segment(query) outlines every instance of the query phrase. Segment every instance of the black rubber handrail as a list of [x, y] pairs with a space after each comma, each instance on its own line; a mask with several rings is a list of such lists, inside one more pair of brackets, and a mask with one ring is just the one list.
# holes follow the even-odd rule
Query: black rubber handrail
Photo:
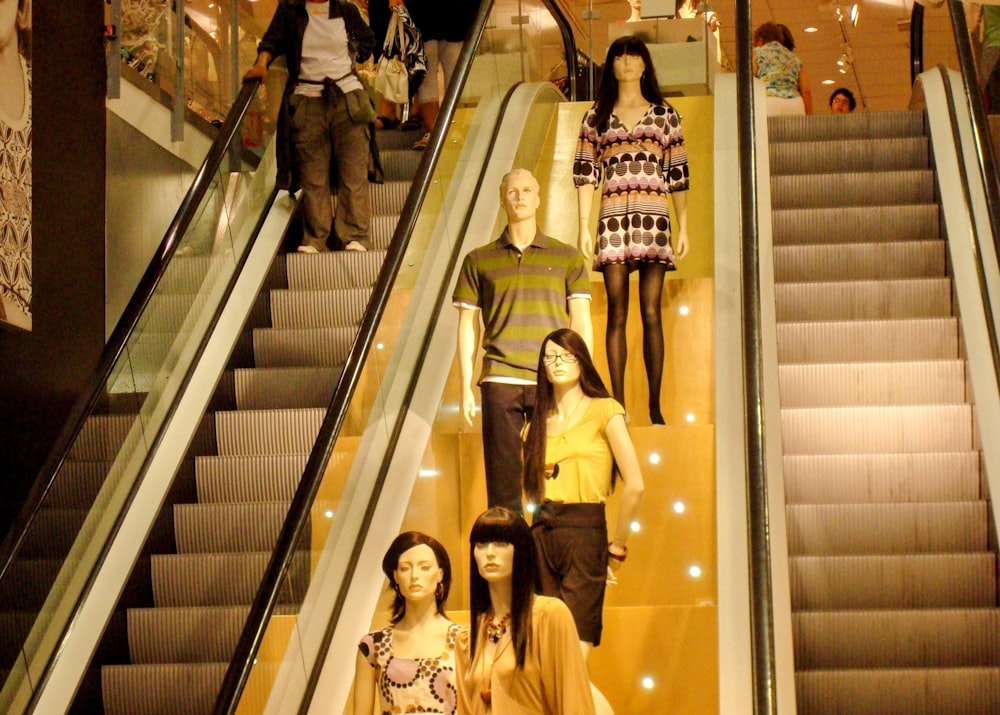
[[756, 118], [751, 57], [752, 49], [752, 26], [750, 0], [739, 0], [736, 4], [737, 76], [738, 148], [740, 180], [740, 228], [742, 240], [741, 299], [743, 314], [743, 368], [745, 409], [748, 542], [753, 712], [757, 715], [772, 715], [777, 712], [777, 675], [774, 636], [773, 596], [766, 459], [766, 438], [762, 390], [763, 378], [759, 260], [759, 235], [757, 191], [755, 131]]
[[136, 329], [180, 242], [197, 214], [203, 200], [228, 154], [230, 144], [237, 138], [242, 123], [260, 84], [258, 79], [242, 88], [171, 223], [101, 354], [97, 367], [81, 390], [80, 396], [65, 421], [64, 427], [49, 453], [0, 549], [0, 581], [5, 577], [60, 470], [79, 435], [87, 418], [96, 412], [106, 398], [106, 386]]
[[[428, 191], [433, 170], [443, 148], [445, 136], [453, 118], [466, 80], [494, 5], [494, 0], [483, 0], [461, 52], [452, 81], [440, 106], [439, 115], [415, 177], [355, 339], [335, 388], [333, 397], [305, 467], [285, 521], [228, 668], [213, 711], [214, 715], [230, 715], [235, 713], [252, 669], [269, 621], [278, 603], [281, 589], [309, 520], [310, 511], [349, 408], [353, 395], [400, 269], [424, 199]], [[359, 560], [364, 538], [384, 477], [384, 464], [375, 491], [368, 505], [362, 535], [354, 545], [346, 572], [352, 574]], [[564, 39], [572, 42], [572, 32], [564, 15], [553, 0], [541, 0], [556, 19]], [[576, 78], [577, 56], [574, 44], [565, 49], [569, 78]], [[309, 702], [316, 686], [318, 668], [312, 668], [303, 702]], [[385, 453], [387, 462], [395, 449], [399, 428], [393, 431]], [[331, 624], [346, 596], [346, 583], [332, 609]], [[575, 98], [576, 79], [570, 79], [571, 98]]]

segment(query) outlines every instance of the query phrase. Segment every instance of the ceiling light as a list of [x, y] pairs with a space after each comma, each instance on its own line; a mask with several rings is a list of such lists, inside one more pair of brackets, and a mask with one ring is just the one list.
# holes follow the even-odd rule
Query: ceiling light
[[819, 28], [813, 26], [809, 26], [809, 27], [804, 28], [803, 32], [808, 33], [814, 33], [819, 31]]
[[860, 16], [860, 7], [858, 3], [855, 3], [850, 6], [849, 11], [849, 16], [852, 26], [857, 26], [859, 22]]

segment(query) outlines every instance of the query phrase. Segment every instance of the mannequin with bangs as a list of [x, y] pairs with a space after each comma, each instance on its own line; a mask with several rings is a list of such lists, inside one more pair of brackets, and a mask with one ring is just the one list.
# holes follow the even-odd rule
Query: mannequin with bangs
[[597, 131], [602, 133], [607, 130], [609, 119], [619, 95], [619, 84], [613, 70], [614, 60], [618, 57], [624, 55], [636, 56], [642, 59], [646, 68], [640, 83], [642, 95], [651, 104], [665, 104], [656, 76], [655, 69], [649, 51], [644, 42], [637, 37], [629, 35], [616, 39], [609, 47], [595, 102]]

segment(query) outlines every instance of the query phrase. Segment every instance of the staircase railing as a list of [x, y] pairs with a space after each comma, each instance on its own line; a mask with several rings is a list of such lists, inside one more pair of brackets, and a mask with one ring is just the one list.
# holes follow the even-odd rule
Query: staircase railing
[[[0, 710], [14, 712], [38, 692], [107, 552], [111, 536], [117, 532], [160, 436], [159, 428], [167, 421], [218, 318], [218, 307], [233, 289], [238, 272], [256, 233], [253, 221], [233, 222], [232, 206], [224, 206], [225, 187], [233, 178], [223, 165], [241, 143], [242, 125], [259, 83], [244, 86], [99, 359], [98, 366], [82, 391], [0, 549], [0, 603], [20, 603], [16, 578], [33, 563], [29, 545], [48, 538], [39, 517], [52, 494], [71, 478], [65, 469], [93, 417], [111, 412], [124, 423], [124, 431], [112, 443], [107, 435], [103, 436], [110, 466], [98, 493], [89, 495], [88, 514], [72, 544], [63, 550], [55, 568], [30, 574], [32, 588], [49, 595], [22, 632], [5, 634], [6, 639], [17, 638], [22, 645], [14, 662], [2, 664], [10, 670], [0, 695]], [[173, 285], [191, 281], [191, 262], [173, 260], [180, 246], [197, 246], [196, 234], [208, 232], [217, 237], [223, 215], [230, 224], [227, 239], [212, 254], [193, 258], [197, 265], [194, 292], [187, 295], [187, 303], [163, 311], [163, 295]]]
[[[235, 713], [249, 680], [270, 621], [279, 602], [294, 555], [301, 548], [311, 510], [321, 488], [321, 484], [386, 309], [398, 274], [406, 259], [406, 251], [430, 185], [435, 165], [443, 149], [449, 128], [461, 101], [462, 91], [494, 8], [494, 0], [483, 0], [463, 48], [452, 81], [441, 104], [438, 118], [414, 180], [367, 307], [305, 469], [228, 669], [214, 709], [216, 715]], [[544, 8], [555, 22], [562, 40], [571, 98], [575, 98], [577, 53], [569, 23], [554, 0], [538, 0], [528, 4]], [[370, 494], [364, 495], [368, 505], [347, 560], [346, 573], [353, 574], [359, 563], [361, 552], [384, 482], [385, 470], [383, 466]], [[306, 664], [309, 674], [303, 702], [308, 703], [315, 688], [325, 650]], [[346, 577], [331, 609], [330, 627], [335, 626], [350, 580]], [[399, 435], [399, 422], [393, 425], [385, 455], [386, 465], [394, 452]], [[520, 25], [526, 24], [521, 17], [514, 20]], [[451, 262], [458, 261], [458, 255], [452, 255]]]

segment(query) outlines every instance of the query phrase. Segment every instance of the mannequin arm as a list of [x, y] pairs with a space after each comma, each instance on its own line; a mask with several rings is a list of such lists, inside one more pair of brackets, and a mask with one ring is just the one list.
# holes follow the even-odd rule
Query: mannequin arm
[[475, 357], [480, 345], [479, 309], [459, 307], [458, 337], [457, 341], [458, 363], [461, 392], [461, 401], [462, 413], [466, 423], [471, 427], [473, 423], [475, 412], [475, 396], [473, 388], [474, 368]]
[[570, 317], [570, 328], [576, 332], [584, 341], [589, 351], [593, 354], [593, 330], [591, 314], [591, 300], [586, 298], [571, 298], [568, 302]]
[[354, 686], [353, 711], [354, 715], [370, 715], [374, 714], [376, 685], [375, 678], [375, 671], [364, 655], [359, 652], [357, 656]]
[[578, 209], [578, 248], [585, 259], [589, 261], [593, 255], [593, 237], [589, 227], [589, 223], [593, 197], [596, 187], [592, 184], [585, 184], [577, 187]]

